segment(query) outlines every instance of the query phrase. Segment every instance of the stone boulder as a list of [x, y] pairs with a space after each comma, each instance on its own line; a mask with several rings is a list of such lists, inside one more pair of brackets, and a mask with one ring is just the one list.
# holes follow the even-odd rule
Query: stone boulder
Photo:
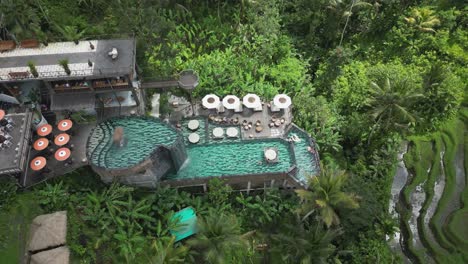
[[66, 244], [67, 224], [67, 216], [66, 211], [61, 211], [50, 214], [42, 215], [35, 217], [31, 225], [30, 234], [30, 240], [28, 244], [28, 250], [32, 252], [62, 245]]
[[43, 251], [36, 254], [32, 255], [30, 260], [30, 264], [68, 264], [69, 262], [69, 257], [70, 253], [68, 247], [64, 246], [56, 248], [47, 251]]

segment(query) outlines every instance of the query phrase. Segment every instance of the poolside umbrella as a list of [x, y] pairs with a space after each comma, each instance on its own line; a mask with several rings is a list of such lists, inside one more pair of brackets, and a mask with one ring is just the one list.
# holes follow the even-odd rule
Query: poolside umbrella
[[58, 129], [63, 132], [67, 131], [71, 129], [73, 125], [73, 122], [72, 121], [68, 119], [63, 119], [65, 120], [61, 120], [58, 124]]
[[284, 109], [288, 108], [291, 104], [291, 99], [288, 95], [284, 94], [279, 94], [275, 96], [273, 100], [273, 104], [278, 108], [280, 109]]
[[188, 128], [193, 131], [198, 129], [200, 125], [198, 120], [190, 120], [188, 123]]
[[235, 110], [239, 109], [240, 105], [241, 105], [240, 100], [237, 96], [232, 95], [228, 95], [224, 97], [222, 101], [224, 107], [227, 109]]
[[48, 124], [45, 124], [43, 125], [38, 128], [37, 129], [37, 134], [42, 137], [44, 137], [48, 135], [52, 132], [52, 126]]
[[2, 120], [5, 116], [6, 114], [4, 110], [2, 109], [0, 109], [0, 120]]
[[203, 107], [207, 108], [208, 109], [216, 109], [218, 108], [220, 104], [220, 100], [219, 97], [214, 94], [208, 94], [202, 99], [202, 103]]
[[41, 151], [47, 148], [49, 144], [49, 140], [45, 138], [40, 138], [36, 140], [33, 145], [33, 148], [38, 151]]
[[256, 109], [260, 108], [262, 106], [261, 101], [258, 95], [254, 94], [248, 94], [243, 97], [243, 103], [247, 108]]
[[30, 166], [32, 170], [37, 171], [41, 170], [42, 169], [46, 166], [46, 162], [47, 163], [45, 158], [41, 156], [39, 156], [35, 158], [30, 162]]
[[64, 147], [59, 149], [55, 152], [55, 159], [59, 161], [63, 161], [67, 160], [70, 156], [71, 155], [71, 151], [67, 148]]
[[60, 133], [62, 134], [57, 135], [54, 140], [55, 145], [59, 146], [63, 146], [67, 144], [70, 140], [70, 136], [69, 135], [65, 133]]

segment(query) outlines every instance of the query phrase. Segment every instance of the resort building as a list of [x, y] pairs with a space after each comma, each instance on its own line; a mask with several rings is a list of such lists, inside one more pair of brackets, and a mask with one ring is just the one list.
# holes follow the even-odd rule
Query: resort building
[[[96, 40], [89, 40], [76, 42], [59, 42], [46, 45], [29, 41], [24, 45], [13, 47], [0, 53], [0, 91], [17, 99], [18, 103], [25, 104], [34, 104], [40, 102], [41, 111], [44, 117], [50, 122], [55, 122], [55, 111], [85, 111], [93, 115], [97, 109], [102, 116], [105, 110], [139, 105], [142, 97], [138, 92], [138, 85], [135, 66], [136, 46], [134, 38], [128, 39]], [[38, 119], [36, 126], [42, 121]]]
[[[240, 98], [235, 95], [228, 95], [223, 98], [211, 93], [195, 103], [191, 99], [190, 93], [198, 84], [198, 77], [194, 71], [184, 71], [175, 79], [140, 83], [135, 73], [135, 39], [113, 39], [54, 43], [15, 48], [0, 53], [0, 126], [0, 176], [9, 175], [18, 178], [19, 186], [28, 187], [48, 179], [66, 174], [84, 166], [90, 166], [107, 183], [117, 181], [128, 185], [152, 188], [164, 185], [179, 188], [188, 188], [196, 192], [206, 191], [208, 181], [213, 178], [222, 178], [235, 189], [247, 191], [272, 187], [289, 188], [302, 188], [307, 186], [307, 176], [318, 174], [320, 168], [316, 142], [308, 134], [293, 123], [291, 98], [283, 93], [266, 102], [254, 94], [248, 94]], [[161, 101], [158, 92], [152, 97], [150, 114], [146, 114], [144, 89], [155, 88], [166, 91], [170, 87], [179, 87], [185, 91], [186, 96], [169, 96], [168, 102]], [[168, 108], [170, 113], [161, 117], [159, 109]], [[83, 118], [82, 112], [95, 118]]]
[[5, 111], [0, 109], [0, 175], [7, 175], [18, 178], [21, 178], [27, 169], [29, 156], [30, 142], [32, 135], [32, 131], [31, 127], [32, 121], [32, 115], [30, 112], [20, 113], [6, 114]]

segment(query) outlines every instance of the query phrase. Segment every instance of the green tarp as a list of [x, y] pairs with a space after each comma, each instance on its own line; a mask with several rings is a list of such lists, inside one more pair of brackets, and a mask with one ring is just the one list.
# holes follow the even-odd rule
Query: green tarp
[[170, 230], [170, 233], [176, 237], [175, 242], [179, 241], [188, 237], [196, 233], [196, 229], [197, 217], [193, 208], [189, 207], [187, 207], [175, 213], [171, 219], [171, 221], [179, 221], [176, 229], [172, 230]]

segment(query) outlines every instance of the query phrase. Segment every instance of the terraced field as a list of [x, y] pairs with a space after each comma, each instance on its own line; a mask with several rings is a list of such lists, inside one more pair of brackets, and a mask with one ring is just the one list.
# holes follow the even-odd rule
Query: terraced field
[[403, 155], [403, 163], [407, 170], [408, 174], [405, 185], [397, 196], [396, 211], [400, 217], [402, 238], [401, 243], [406, 256], [414, 263], [468, 263], [468, 190], [467, 186], [468, 150], [468, 136], [467, 132], [468, 116], [468, 109], [464, 108], [458, 118], [453, 120], [436, 133], [422, 137], [414, 137], [409, 139], [407, 152]]

